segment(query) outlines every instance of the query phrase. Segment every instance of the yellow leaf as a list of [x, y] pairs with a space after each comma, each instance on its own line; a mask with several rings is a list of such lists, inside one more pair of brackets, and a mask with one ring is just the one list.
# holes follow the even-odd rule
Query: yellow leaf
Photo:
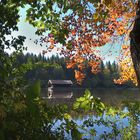
[[96, 20], [97, 20], [99, 16], [98, 13], [94, 13], [96, 14], [93, 14], [93, 19]]
[[71, 116], [67, 113], [65, 113], [64, 116], [64, 118], [69, 120], [70, 118], [71, 120]]

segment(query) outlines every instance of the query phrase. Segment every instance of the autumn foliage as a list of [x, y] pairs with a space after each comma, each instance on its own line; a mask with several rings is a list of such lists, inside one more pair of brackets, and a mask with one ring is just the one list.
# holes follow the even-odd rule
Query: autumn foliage
[[[116, 43], [122, 44], [122, 50], [119, 59], [118, 57], [118, 62], [120, 65], [121, 74], [119, 80], [113, 80], [117, 83], [121, 84], [128, 80], [132, 80], [136, 85], [137, 83], [136, 76], [134, 70], [129, 50], [130, 48], [128, 44], [129, 42], [129, 34], [132, 29], [134, 21], [135, 13], [136, 9], [137, 1], [131, 0], [99, 0], [95, 1], [87, 0], [81, 1], [79, 0], [75, 3], [69, 1], [70, 6], [77, 6], [79, 3], [79, 10], [72, 11], [67, 14], [62, 18], [62, 22], [61, 24], [64, 30], [63, 35], [65, 41], [59, 49], [61, 55], [63, 55], [69, 59], [67, 63], [67, 68], [75, 68], [75, 77], [79, 83], [85, 78], [84, 70], [87, 64], [91, 67], [91, 71], [96, 74], [100, 70], [99, 67], [102, 57], [97, 49], [97, 48], [102, 47], [106, 44], [111, 42]], [[55, 47], [57, 47], [58, 41], [56, 37], [53, 32], [48, 35], [46, 43], [50, 43], [47, 51], [51, 51]], [[84, 63], [87, 62], [89, 63]]]

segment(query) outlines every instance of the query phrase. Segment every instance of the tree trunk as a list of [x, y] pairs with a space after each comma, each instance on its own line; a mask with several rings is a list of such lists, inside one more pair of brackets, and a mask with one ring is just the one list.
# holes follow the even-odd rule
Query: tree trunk
[[140, 88], [140, 0], [139, 0], [137, 9], [136, 13], [136, 17], [134, 25], [132, 30], [130, 34], [130, 39], [131, 37], [130, 44], [130, 49], [133, 63], [137, 79], [138, 83], [138, 87]]

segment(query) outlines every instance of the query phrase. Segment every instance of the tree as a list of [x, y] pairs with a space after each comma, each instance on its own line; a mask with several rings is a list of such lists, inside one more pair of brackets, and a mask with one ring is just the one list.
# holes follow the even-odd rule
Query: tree
[[[129, 41], [128, 36], [132, 29], [134, 21], [133, 17], [135, 16], [136, 7], [138, 3], [138, 0], [122, 0], [118, 2], [117, 0], [98, 0], [94, 1], [86, 0], [82, 1], [78, 0], [79, 1], [57, 1], [57, 5], [59, 9], [59, 12], [54, 14], [55, 9], [52, 8], [54, 4], [51, 0], [51, 16], [53, 16], [57, 13], [60, 17], [58, 18], [54, 18], [54, 21], [58, 20], [60, 26], [56, 32], [56, 26], [54, 22], [54, 29], [50, 29], [51, 33], [45, 39], [46, 42], [50, 42], [50, 46], [48, 50], [52, 49], [59, 41], [63, 46], [61, 50], [61, 54], [70, 58], [70, 60], [68, 64], [68, 68], [74, 68], [74, 67], [78, 68], [78, 72], [76, 69], [75, 73], [80, 82], [80, 76], [82, 80], [85, 75], [81, 74], [83, 73], [85, 66], [85, 61], [88, 60], [93, 73], [97, 73], [99, 69], [98, 70], [98, 65], [100, 65], [100, 56], [95, 48], [105, 45], [107, 43], [114, 41], [119, 41], [126, 40], [122, 46], [122, 53], [120, 61], [120, 69], [122, 69], [121, 78], [115, 82], [122, 83], [130, 79], [137, 85], [136, 76], [138, 80], [139, 72], [134, 73], [133, 65], [134, 64], [135, 71], [138, 71], [136, 67], [138, 59], [134, 58], [134, 54], [138, 52], [136, 48], [130, 49], [128, 42]], [[31, 18], [29, 22], [35, 26], [39, 27], [38, 30], [43, 26], [44, 28], [45, 30], [49, 28], [43, 25], [44, 19], [38, 26], [37, 21], [33, 21], [30, 15], [32, 10], [31, 8], [28, 16]], [[137, 32], [138, 31], [136, 26], [138, 26], [137, 21], [135, 21], [133, 32]], [[130, 58], [130, 50], [133, 55], [133, 64]], [[40, 30], [39, 33], [44, 32], [44, 30]], [[37, 17], [37, 15], [34, 15], [33, 18]], [[39, 11], [44, 12], [43, 9]], [[68, 12], [69, 9], [72, 12]], [[127, 70], [126, 67], [130, 67]], [[134, 53], [133, 49], [136, 51]]]
[[111, 61], [107, 62], [107, 65], [106, 63], [108, 70], [109, 68], [109, 72], [111, 76], [113, 72], [111, 63], [109, 62]]
[[[83, 73], [85, 69], [85, 61], [89, 60], [89, 65], [93, 73], [97, 73], [99, 70], [99, 66], [101, 62], [101, 57], [98, 50], [96, 48], [104, 45], [111, 42], [126, 40], [122, 46], [122, 50], [120, 62], [120, 69], [122, 70], [122, 74], [119, 80], [115, 82], [122, 83], [130, 79], [134, 81], [135, 84], [139, 83], [139, 79], [140, 79], [138, 70], [139, 58], [138, 56], [139, 52], [135, 44], [139, 44], [138, 32], [139, 22], [139, 18], [134, 19], [135, 15], [135, 11], [137, 11], [137, 15], [139, 15], [139, 0], [120, 0], [118, 3], [118, 0], [80, 0], [67, 1], [65, 0], [47, 0], [43, 1], [39, 0], [21, 1], [6, 1], [2, 1], [0, 5], [6, 15], [4, 18], [2, 12], [1, 15], [2, 22], [6, 22], [7, 33], [10, 34], [9, 28], [17, 30], [17, 24], [19, 17], [18, 10], [19, 12], [19, 7], [24, 7], [28, 4], [26, 20], [35, 27], [37, 27], [37, 34], [39, 35], [49, 30], [50, 32], [42, 41], [47, 43], [49, 42], [47, 51], [43, 52], [51, 51], [55, 47], [58, 42], [62, 44], [61, 54], [69, 58], [68, 68], [76, 68], [75, 74], [78, 78], [81, 83], [80, 76], [82, 80], [85, 76]], [[128, 36], [131, 31], [131, 50], [128, 44], [129, 39]], [[133, 64], [130, 57], [130, 50], [133, 60]], [[12, 22], [10, 17], [14, 17]], [[133, 65], [134, 65], [136, 76], [133, 67]], [[131, 25], [135, 22], [134, 26]], [[128, 69], [125, 67], [129, 67]]]
[[137, 8], [136, 12], [136, 16], [134, 25], [132, 30], [130, 34], [131, 41], [130, 42], [130, 49], [133, 62], [136, 74], [139, 87], [140, 87], [140, 35], [139, 37], [140, 29], [140, 1], [138, 0]]
[[101, 61], [101, 65], [100, 66], [101, 72], [103, 72], [105, 68], [103, 61]]

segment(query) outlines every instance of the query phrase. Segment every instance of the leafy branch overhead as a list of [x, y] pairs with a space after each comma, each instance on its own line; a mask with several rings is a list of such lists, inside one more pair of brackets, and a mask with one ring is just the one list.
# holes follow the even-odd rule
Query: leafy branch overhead
[[75, 73], [75, 77], [78, 77], [79, 84], [83, 79], [85, 77], [84, 72], [86, 66], [84, 61], [89, 61], [89, 65], [94, 73], [100, 72], [98, 66], [100, 64], [100, 60], [105, 56], [101, 56], [100, 52], [97, 48], [103, 46], [108, 43], [118, 43], [123, 44], [121, 54], [119, 60], [120, 65], [120, 69], [122, 72], [119, 79], [114, 81], [120, 84], [126, 81], [131, 80], [136, 84], [137, 84], [136, 76], [130, 54], [130, 48], [128, 43], [130, 31], [131, 31], [133, 26], [136, 8], [138, 1], [133, 1], [124, 0], [120, 1], [114, 0], [116, 1], [108, 0], [98, 0], [94, 1], [88, 0], [81, 1], [81, 0], [75, 1], [57, 0], [53, 1], [44, 1], [30, 1], [30, 7], [27, 11], [27, 21], [35, 27], [37, 27], [37, 34], [42, 34], [49, 30], [50, 32], [44, 39], [43, 41], [50, 44], [45, 52], [50, 51], [54, 48], [56, 48], [58, 43], [62, 44], [62, 48], [59, 48], [60, 54], [69, 57], [68, 68], [74, 68], [76, 69]]
[[[129, 35], [132, 30], [134, 21], [135, 14], [137, 10], [138, 0], [120, 0], [122, 1], [114, 0], [72, 0], [74, 1], [66, 0], [35, 0], [13, 1], [8, 0], [6, 1], [2, 1], [0, 5], [1, 12], [0, 16], [1, 22], [1, 45], [5, 48], [3, 41], [5, 42], [4, 34], [10, 34], [14, 30], [18, 30], [17, 24], [20, 18], [19, 11], [21, 7], [26, 9], [26, 21], [33, 25], [37, 29], [36, 33], [39, 35], [46, 35], [42, 41], [47, 43], [48, 48], [43, 53], [47, 53], [61, 44], [63, 46], [58, 48], [60, 54], [69, 58], [68, 64], [68, 68], [75, 68], [75, 76], [80, 84], [86, 75], [82, 73], [84, 73], [86, 65], [85, 61], [89, 61], [89, 65], [93, 73], [97, 73], [100, 71], [99, 67], [101, 60], [105, 56], [101, 56], [100, 52], [97, 48], [101, 47], [108, 43], [118, 43], [122, 44], [121, 53], [119, 58], [120, 70], [122, 71], [119, 80], [113, 80], [117, 83], [121, 84], [131, 79], [137, 86], [138, 72], [136, 76], [135, 72], [137, 69], [134, 70], [133, 65], [136, 61], [132, 62], [130, 52]], [[8, 46], [8, 39], [6, 44]], [[47, 30], [49, 33], [46, 34]]]

